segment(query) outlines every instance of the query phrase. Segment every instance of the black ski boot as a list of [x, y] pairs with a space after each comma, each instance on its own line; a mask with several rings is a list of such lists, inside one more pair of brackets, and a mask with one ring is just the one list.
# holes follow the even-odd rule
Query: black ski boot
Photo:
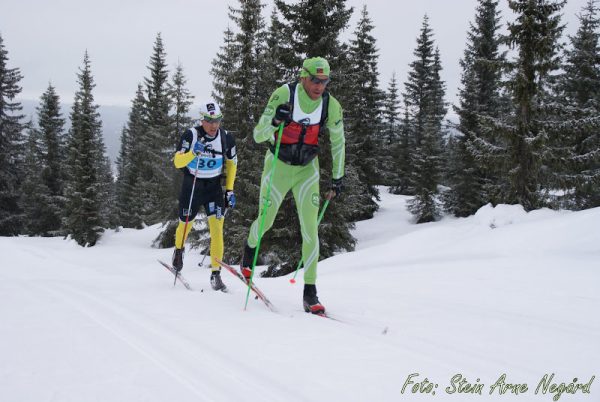
[[172, 260], [172, 265], [176, 272], [180, 272], [182, 270], [183, 266], [183, 256], [185, 249], [186, 248], [181, 248], [183, 249], [175, 249], [174, 252]]
[[313, 314], [321, 315], [325, 314], [325, 307], [318, 301], [316, 286], [314, 285], [304, 284], [303, 302], [304, 310]]
[[244, 278], [248, 283], [252, 275], [252, 264], [255, 252], [255, 248], [252, 248], [246, 244], [244, 250], [242, 261], [240, 268], [241, 273]]
[[212, 271], [210, 279], [210, 283], [213, 290], [218, 291], [220, 290], [227, 293], [227, 289], [221, 278], [220, 273], [220, 271]]

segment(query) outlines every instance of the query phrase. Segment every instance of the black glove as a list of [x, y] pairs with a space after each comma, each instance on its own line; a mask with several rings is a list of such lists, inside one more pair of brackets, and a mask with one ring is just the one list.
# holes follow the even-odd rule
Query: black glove
[[337, 179], [332, 179], [331, 191], [335, 193], [334, 198], [338, 197], [341, 193], [343, 189], [343, 177], [341, 177]]
[[287, 103], [279, 105], [276, 109], [275, 116], [272, 121], [273, 126], [278, 126], [283, 122], [285, 126], [292, 121], [292, 111], [290, 105]]

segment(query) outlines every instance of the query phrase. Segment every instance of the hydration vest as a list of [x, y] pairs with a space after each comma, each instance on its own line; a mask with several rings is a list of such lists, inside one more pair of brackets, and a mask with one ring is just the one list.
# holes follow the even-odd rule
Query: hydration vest
[[[329, 95], [328, 90], [323, 93], [320, 105], [311, 113], [306, 113], [301, 109], [298, 98], [298, 82], [288, 84], [290, 96], [288, 104], [292, 105], [292, 121], [283, 129], [280, 148], [278, 158], [284, 162], [293, 165], [306, 165], [314, 159], [318, 153], [318, 145], [319, 137], [324, 131], [328, 111]], [[271, 144], [271, 150], [274, 154], [274, 146]], [[275, 140], [278, 136], [278, 132], [275, 132]]]

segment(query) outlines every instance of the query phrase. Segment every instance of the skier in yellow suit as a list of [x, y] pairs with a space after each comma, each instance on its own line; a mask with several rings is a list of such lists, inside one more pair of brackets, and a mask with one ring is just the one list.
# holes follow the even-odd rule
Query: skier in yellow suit
[[[175, 238], [175, 249], [172, 264], [178, 273], [183, 267], [184, 244], [201, 205], [203, 205], [207, 216], [210, 235], [211, 276], [210, 283], [214, 290], [228, 291], [220, 276], [220, 266], [215, 259], [222, 259], [224, 251], [223, 232], [224, 213], [226, 209], [235, 207], [236, 199], [233, 191], [237, 168], [237, 157], [234, 136], [219, 126], [223, 116], [217, 103], [213, 100], [209, 100], [200, 106], [200, 125], [187, 129], [181, 137], [174, 160], [175, 167], [183, 171], [184, 177], [179, 199], [179, 222]], [[225, 175], [225, 192], [223, 192], [220, 180]]]

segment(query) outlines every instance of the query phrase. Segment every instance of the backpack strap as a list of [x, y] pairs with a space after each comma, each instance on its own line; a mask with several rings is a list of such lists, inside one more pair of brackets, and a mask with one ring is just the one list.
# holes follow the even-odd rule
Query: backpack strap
[[292, 115], [293, 117], [293, 111], [295, 96], [296, 89], [298, 82], [296, 81], [297, 82], [289, 83], [287, 84], [289, 89], [289, 102]]
[[227, 148], [227, 143], [226, 139], [227, 131], [221, 128], [219, 128], [219, 134], [221, 141], [221, 148], [223, 157], [226, 158]]

